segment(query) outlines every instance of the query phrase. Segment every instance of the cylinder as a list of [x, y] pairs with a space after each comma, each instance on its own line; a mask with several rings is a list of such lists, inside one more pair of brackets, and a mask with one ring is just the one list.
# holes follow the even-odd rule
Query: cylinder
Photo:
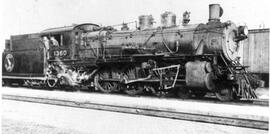
[[186, 84], [188, 87], [204, 89], [210, 90], [214, 90], [215, 88], [215, 84], [214, 82], [215, 76], [213, 73], [208, 71], [213, 71], [209, 68], [209, 64], [210, 66], [212, 65], [208, 62], [204, 61], [198, 61], [190, 62], [192, 61], [188, 62], [187, 62], [185, 66], [186, 70]]
[[152, 16], [153, 15], [143, 15], [139, 16], [139, 26], [140, 30], [143, 30], [153, 28], [153, 20], [154, 20]]
[[176, 25], [176, 15], [174, 13], [170, 12], [166, 12], [162, 14], [161, 15], [161, 26], [164, 27], [171, 27]]
[[220, 17], [221, 17], [223, 13], [223, 9], [221, 8], [219, 4], [210, 4], [209, 7], [209, 22], [211, 22], [215, 21], [213, 22], [220, 21]]

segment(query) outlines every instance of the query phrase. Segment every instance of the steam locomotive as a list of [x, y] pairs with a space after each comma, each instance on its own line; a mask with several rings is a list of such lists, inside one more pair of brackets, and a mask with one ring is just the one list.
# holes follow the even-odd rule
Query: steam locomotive
[[[158, 96], [165, 96], [169, 94], [176, 94], [181, 98], [187, 98], [193, 96], [198, 97], [202, 97], [209, 92], [215, 93], [218, 99], [222, 101], [227, 101], [240, 98], [251, 99], [256, 98], [255, 89], [258, 85], [257, 80], [252, 77], [246, 70], [247, 67], [240, 64], [241, 55], [240, 52], [241, 41], [247, 38], [248, 31], [246, 26], [237, 26], [232, 21], [220, 22], [220, 18], [223, 13], [223, 11], [219, 4], [211, 4], [209, 7], [209, 21], [205, 24], [189, 24], [190, 11], [183, 14], [182, 24], [176, 25], [176, 15], [171, 12], [166, 12], [161, 15], [161, 26], [153, 28], [154, 18], [150, 15], [145, 15], [139, 16], [139, 25], [135, 30], [130, 30], [127, 23], [121, 24], [121, 30], [117, 30], [111, 26], [102, 27], [96, 24], [88, 23], [63, 27], [47, 29], [39, 33], [11, 36], [10, 40], [6, 40], [6, 47], [3, 53], [2, 81], [5, 85], [9, 85], [13, 83], [24, 84], [31, 86], [35, 86], [51, 88], [68, 88], [76, 89], [85, 86], [92, 90], [97, 90], [105, 93], [124, 92], [130, 95], [135, 95], [148, 92]], [[47, 48], [43, 38], [54, 37], [58, 44], [49, 43]]]

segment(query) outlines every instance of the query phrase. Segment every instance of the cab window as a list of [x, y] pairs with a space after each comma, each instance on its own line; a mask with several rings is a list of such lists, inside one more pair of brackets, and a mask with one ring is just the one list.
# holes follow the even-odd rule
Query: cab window
[[50, 38], [50, 42], [51, 42], [53, 46], [61, 46], [59, 47], [63, 46], [63, 35], [61, 34], [57, 34], [55, 35], [51, 35]]

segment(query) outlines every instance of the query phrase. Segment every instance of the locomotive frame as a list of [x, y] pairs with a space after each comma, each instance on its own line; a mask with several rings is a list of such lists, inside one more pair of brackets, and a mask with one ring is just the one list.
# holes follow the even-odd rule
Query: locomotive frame
[[[239, 42], [247, 38], [246, 27], [242, 25], [238, 27], [230, 21], [222, 23], [219, 19], [223, 11], [221, 7], [217, 4], [209, 5], [209, 22], [205, 24], [196, 24], [192, 25], [188, 24], [189, 20], [189, 13], [185, 12], [183, 16], [183, 24], [178, 26], [175, 24], [175, 15], [170, 12], [165, 12], [162, 16], [162, 27], [152, 28], [153, 20], [152, 16], [139, 16], [140, 26], [135, 30], [129, 30], [125, 22], [120, 32], [110, 26], [106, 27], [101, 27], [95, 24], [88, 23], [66, 27], [54, 28], [45, 30], [40, 33], [12, 36], [10, 40], [6, 41], [6, 48], [3, 54], [3, 83], [8, 86], [12, 83], [25, 84], [29, 86], [35, 86], [51, 88], [64, 88], [71, 87], [75, 89], [86, 86], [93, 90], [97, 90], [107, 93], [118, 92], [122, 91], [130, 95], [136, 95], [145, 92], [150, 92], [158, 96], [165, 96], [169, 94], [177, 94], [182, 98], [189, 98], [192, 94], [198, 97], [202, 97], [208, 92], [213, 92], [222, 101], [227, 101], [241, 98], [248, 99], [252, 99], [256, 98], [255, 89], [258, 85], [259, 81], [253, 78], [246, 70], [247, 66], [242, 66], [239, 61], [238, 52]], [[55, 37], [60, 46], [51, 46], [48, 50], [42, 40], [43, 37]]]

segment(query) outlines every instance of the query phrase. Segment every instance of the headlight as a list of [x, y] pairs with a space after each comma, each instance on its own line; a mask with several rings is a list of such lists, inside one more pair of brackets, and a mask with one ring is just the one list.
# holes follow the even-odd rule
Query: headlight
[[247, 37], [248, 33], [248, 29], [247, 26], [239, 26], [238, 29], [239, 35], [246, 35]]

